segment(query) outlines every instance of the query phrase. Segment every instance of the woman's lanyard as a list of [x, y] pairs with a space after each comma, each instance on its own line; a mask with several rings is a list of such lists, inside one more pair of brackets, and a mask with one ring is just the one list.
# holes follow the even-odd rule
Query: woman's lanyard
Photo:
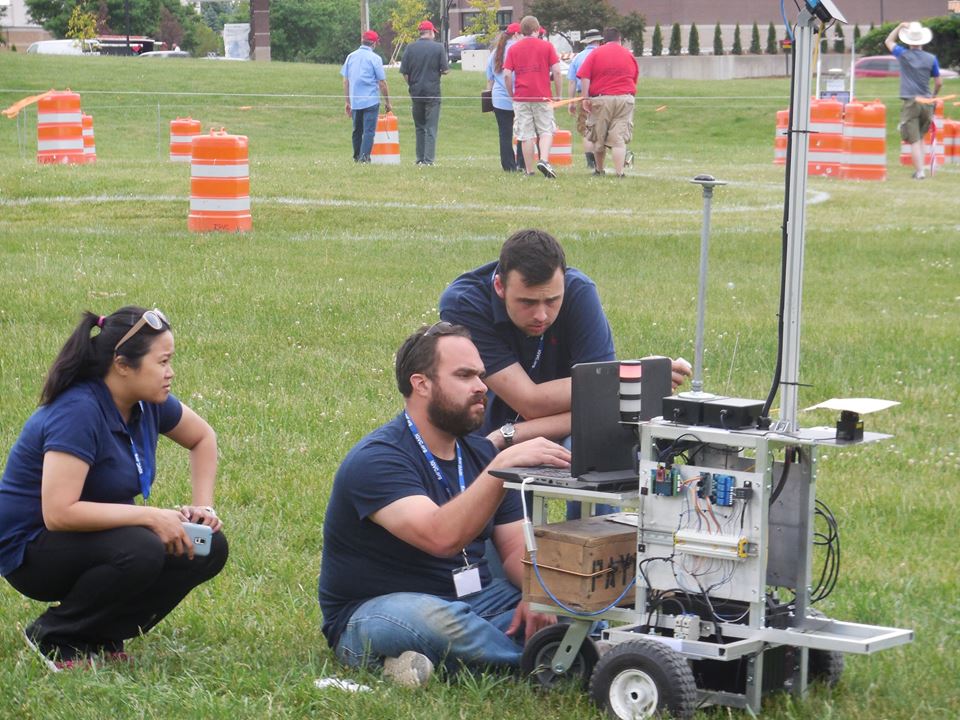
[[[153, 476], [153, 468], [148, 465], [146, 455], [142, 459], [135, 443], [132, 432], [121, 416], [122, 425], [128, 436], [134, 461], [137, 469], [142, 496], [145, 502], [149, 496], [152, 484]], [[143, 415], [143, 402], [139, 403], [141, 411], [141, 419]]]

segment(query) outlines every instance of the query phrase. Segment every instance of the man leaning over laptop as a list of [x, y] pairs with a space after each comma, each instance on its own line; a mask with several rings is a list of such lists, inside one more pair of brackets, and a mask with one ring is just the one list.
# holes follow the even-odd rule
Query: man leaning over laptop
[[[526, 638], [557, 618], [532, 612], [521, 600], [523, 541], [520, 493], [508, 492], [488, 470], [514, 465], [569, 466], [569, 451], [543, 437], [517, 444], [499, 453], [486, 438], [473, 433], [483, 421], [487, 397], [483, 363], [465, 328], [441, 322], [411, 334], [396, 353], [396, 375], [405, 410], [364, 438], [347, 455], [336, 474], [324, 524], [319, 596], [323, 617], [323, 632], [340, 661], [351, 666], [383, 664], [385, 674], [409, 685], [422, 685], [439, 662], [453, 672], [461, 667], [518, 666]], [[492, 539], [507, 577], [492, 578], [484, 557], [486, 540]]]
[[[502, 246], [499, 259], [461, 275], [448, 286], [440, 298], [439, 309], [442, 320], [467, 326], [487, 371], [485, 382], [494, 395], [481, 430], [500, 449], [521, 441], [540, 436], [561, 442], [571, 434], [571, 368], [578, 363], [615, 360], [613, 337], [594, 282], [582, 272], [566, 265], [564, 250], [553, 236], [542, 230], [528, 229], [515, 232]], [[672, 384], [675, 389], [691, 374], [689, 364], [679, 359], [672, 362]], [[579, 517], [573, 508], [568, 508], [568, 516]]]

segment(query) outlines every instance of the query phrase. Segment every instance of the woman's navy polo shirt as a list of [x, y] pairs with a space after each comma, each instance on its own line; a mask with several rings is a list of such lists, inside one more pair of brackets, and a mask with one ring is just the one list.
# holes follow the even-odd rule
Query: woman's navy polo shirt
[[46, 452], [57, 451], [72, 455], [90, 465], [80, 497], [83, 501], [132, 504], [136, 495], [141, 494], [140, 477], [131, 446], [131, 435], [144, 469], [152, 478], [158, 435], [173, 430], [182, 416], [182, 405], [172, 393], [163, 404], [143, 403], [134, 406], [130, 421], [125, 425], [106, 385], [101, 379], [77, 383], [65, 391], [52, 402], [37, 409], [27, 421], [19, 437], [11, 449], [0, 483], [0, 575], [5, 576], [21, 565], [26, 547], [44, 528], [41, 505], [41, 485], [43, 461]]

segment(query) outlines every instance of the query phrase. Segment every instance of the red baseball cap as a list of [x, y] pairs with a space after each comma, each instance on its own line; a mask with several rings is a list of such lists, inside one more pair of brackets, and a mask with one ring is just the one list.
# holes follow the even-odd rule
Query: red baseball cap
[[516, 34], [521, 32], [521, 28], [519, 23], [513, 23], [509, 24], [506, 28], [505, 32], [508, 34]]
[[545, 28], [541, 26], [539, 29], [538, 34], [539, 36], [543, 36], [547, 34], [546, 28]]
[[379, 36], [377, 32], [372, 30], [368, 30], [362, 33], [362, 38], [364, 41], [375, 42], [379, 42]]
[[419, 24], [418, 29], [420, 32], [427, 31], [435, 31], [435, 28], [431, 21], [425, 20]]

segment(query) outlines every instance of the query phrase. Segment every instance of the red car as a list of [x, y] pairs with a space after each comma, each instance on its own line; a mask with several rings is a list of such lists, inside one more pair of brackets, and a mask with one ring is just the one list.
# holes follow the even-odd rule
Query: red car
[[[898, 60], [892, 55], [862, 57], [856, 61], [854, 67], [855, 78], [882, 77], [900, 77], [900, 68]], [[951, 70], [940, 67], [940, 74], [943, 79], [953, 78], [957, 77], [957, 73]]]

